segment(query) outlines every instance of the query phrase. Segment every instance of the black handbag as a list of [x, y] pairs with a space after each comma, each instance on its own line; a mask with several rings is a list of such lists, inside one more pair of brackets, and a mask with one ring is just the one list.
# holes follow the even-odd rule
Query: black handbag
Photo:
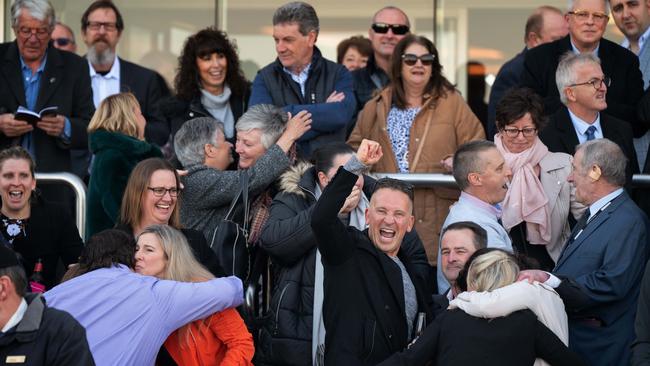
[[[240, 171], [240, 189], [233, 199], [229, 209], [225, 216], [214, 230], [210, 244], [211, 249], [215, 252], [220, 266], [226, 276], [235, 275], [244, 282], [248, 279], [250, 273], [251, 261], [251, 256], [248, 239], [249, 202], [248, 200], [249, 176], [247, 171]], [[234, 210], [241, 198], [244, 210], [243, 220], [241, 224], [234, 219]]]

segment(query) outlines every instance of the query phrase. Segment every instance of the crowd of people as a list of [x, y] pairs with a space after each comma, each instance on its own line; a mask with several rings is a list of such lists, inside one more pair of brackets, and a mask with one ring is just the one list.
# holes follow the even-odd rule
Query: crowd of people
[[[353, 36], [340, 42], [336, 62], [327, 59], [316, 46], [321, 25], [313, 5], [292, 1], [277, 8], [271, 20], [277, 58], [248, 82], [242, 71], [235, 42], [223, 31], [210, 26], [186, 38], [171, 91], [160, 74], [117, 56], [117, 46], [126, 24], [112, 0], [94, 0], [82, 14], [80, 31], [88, 53], [78, 56], [72, 27], [58, 22], [49, 0], [14, 0], [10, 10], [15, 40], [0, 45], [0, 197], [0, 362], [39, 365], [527, 365], [650, 365], [650, 200], [646, 192], [631, 185], [632, 174], [650, 172], [650, 87], [650, 3], [626, 0], [572, 0], [565, 12], [550, 6], [539, 6], [526, 21], [524, 50], [502, 66], [493, 85], [485, 127], [444, 72], [435, 43], [412, 32], [408, 14], [394, 6], [382, 7], [371, 18], [367, 37]], [[70, 189], [37, 184], [36, 172], [72, 172], [88, 183], [85, 238], [81, 238], [70, 212], [74, 198]], [[377, 178], [374, 173], [451, 173], [458, 188], [411, 185], [399, 179]], [[610, 15], [626, 39], [620, 46], [602, 37]], [[225, 245], [225, 229], [244, 235]], [[27, 119], [18, 107], [39, 116]], [[246, 272], [234, 269], [243, 261]]]

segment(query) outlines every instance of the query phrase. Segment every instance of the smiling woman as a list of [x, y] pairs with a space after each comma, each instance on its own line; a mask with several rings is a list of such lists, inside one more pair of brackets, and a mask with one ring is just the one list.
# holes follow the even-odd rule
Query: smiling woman
[[76, 262], [83, 247], [82, 241], [72, 218], [66, 209], [56, 204], [46, 201], [36, 193], [36, 181], [34, 175], [35, 164], [28, 152], [21, 147], [13, 147], [0, 151], [0, 196], [2, 200], [2, 206], [0, 210], [0, 245], [5, 245], [11, 248], [20, 255], [28, 277], [30, 276], [35, 264], [40, 260], [43, 266], [42, 274], [44, 279], [44, 284], [48, 289], [58, 282], [57, 271], [58, 262], [62, 261], [66, 266]]

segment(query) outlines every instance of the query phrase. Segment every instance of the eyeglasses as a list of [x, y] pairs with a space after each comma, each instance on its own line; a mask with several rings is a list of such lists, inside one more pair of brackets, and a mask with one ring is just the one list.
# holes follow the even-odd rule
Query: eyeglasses
[[422, 65], [427, 66], [431, 66], [435, 59], [435, 56], [432, 54], [425, 54], [418, 56], [414, 54], [403, 54], [401, 57], [403, 62], [407, 65], [410, 66], [414, 66], [417, 62], [419, 60], [421, 61]]
[[537, 129], [533, 127], [527, 127], [522, 129], [512, 128], [504, 128], [503, 131], [507, 137], [512, 138], [516, 138], [521, 133], [522, 133], [524, 137], [531, 137], [536, 135], [537, 131]]
[[53, 41], [57, 46], [64, 47], [70, 44], [74, 44], [75, 43], [74, 40], [67, 38], [53, 38]]
[[404, 35], [409, 33], [410, 29], [408, 25], [395, 24], [377, 23], [373, 23], [371, 27], [375, 33], [386, 34], [390, 28], [392, 30], [393, 34], [398, 35]]
[[112, 32], [116, 30], [117, 30], [117, 24], [114, 22], [100, 22], [90, 21], [86, 23], [86, 27], [91, 30], [94, 31], [99, 31], [103, 26], [105, 30], [107, 32]]
[[568, 14], [573, 15], [576, 19], [577, 20], [582, 22], [587, 21], [590, 17], [591, 16], [595, 22], [602, 22], [608, 20], [609, 16], [607, 14], [600, 12], [591, 12], [584, 10], [577, 10], [573, 11], [569, 11]]
[[153, 195], [157, 197], [162, 197], [168, 192], [171, 197], [177, 197], [181, 190], [175, 187], [167, 189], [168, 188], [160, 187], [147, 187], [148, 190], [152, 191]]
[[573, 84], [569, 85], [569, 87], [572, 87], [586, 85], [592, 85], [597, 91], [601, 88], [603, 84], [608, 87], [611, 85], [611, 78], [607, 77], [605, 77], [601, 79], [596, 78], [586, 82]]
[[30, 38], [34, 33], [38, 39], [43, 40], [50, 36], [50, 30], [48, 27], [36, 28], [23, 27], [19, 27], [17, 30], [18, 34], [22, 37], [27, 39]]

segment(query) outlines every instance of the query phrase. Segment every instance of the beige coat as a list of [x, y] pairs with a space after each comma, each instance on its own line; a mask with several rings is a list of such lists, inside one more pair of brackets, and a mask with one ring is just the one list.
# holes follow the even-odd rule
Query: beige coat
[[[473, 140], [485, 139], [485, 134], [480, 122], [457, 92], [453, 91], [435, 101], [430, 98], [426, 100], [411, 126], [408, 154], [410, 173], [447, 173], [439, 162], [444, 158], [453, 154], [460, 145]], [[371, 169], [375, 172], [398, 173], [398, 166], [387, 129], [387, 117], [391, 107], [392, 93], [390, 86], [368, 102], [360, 114], [355, 127], [347, 143], [356, 148], [364, 138], [379, 142], [384, 152], [382, 159]], [[416, 220], [415, 227], [424, 244], [430, 264], [435, 266], [438, 252], [438, 242], [441, 227], [447, 215], [450, 206], [458, 199], [459, 193], [458, 189], [440, 188], [416, 188], [414, 212]], [[420, 143], [425, 143], [417, 164], [413, 170], [413, 161]], [[431, 123], [427, 135], [423, 136], [427, 123]]]

